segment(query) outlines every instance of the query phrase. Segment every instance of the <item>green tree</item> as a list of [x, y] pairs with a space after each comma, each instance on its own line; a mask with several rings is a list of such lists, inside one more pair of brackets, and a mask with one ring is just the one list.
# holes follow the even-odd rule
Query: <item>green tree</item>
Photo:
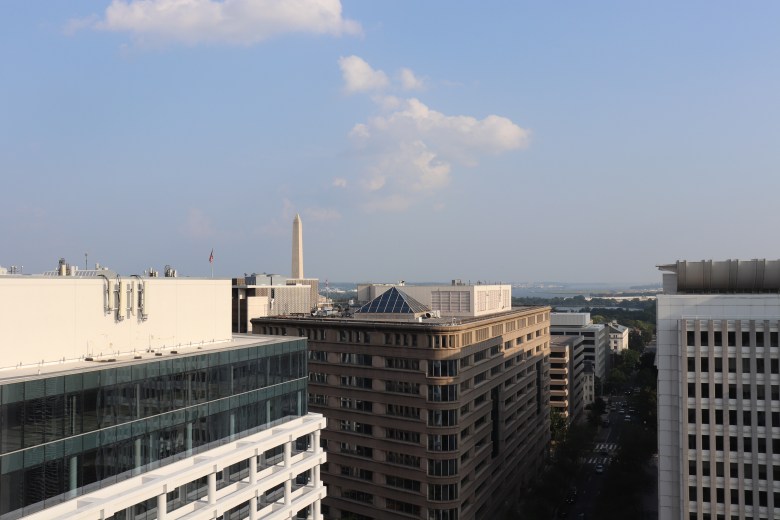
[[559, 445], [565, 441], [568, 429], [568, 421], [561, 411], [557, 408], [551, 408], [550, 414], [551, 416], [551, 431], [552, 441], [557, 445]]

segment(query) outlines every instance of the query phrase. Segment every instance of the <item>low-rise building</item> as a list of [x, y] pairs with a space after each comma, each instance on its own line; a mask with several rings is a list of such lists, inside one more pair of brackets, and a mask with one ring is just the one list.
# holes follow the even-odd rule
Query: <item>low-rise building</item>
[[612, 353], [620, 353], [624, 350], [628, 349], [629, 345], [629, 328], [623, 325], [619, 325], [615, 320], [607, 324], [609, 332], [609, 339], [610, 349]]

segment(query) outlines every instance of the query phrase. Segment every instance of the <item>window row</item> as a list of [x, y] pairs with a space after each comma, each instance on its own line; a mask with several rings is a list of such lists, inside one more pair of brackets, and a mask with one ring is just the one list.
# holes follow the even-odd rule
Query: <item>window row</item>
[[32, 380], [21, 383], [2, 385], [0, 411], [0, 453], [6, 453], [154, 416], [306, 377], [307, 371], [304, 343], [300, 342], [301, 350], [277, 355], [254, 358], [262, 353], [256, 348], [212, 354], [185, 357], [65, 376]]
[[[739, 344], [743, 346], [766, 347], [778, 347], [778, 332], [771, 330], [768, 334], [764, 331], [756, 331], [754, 341], [751, 341], [751, 333], [748, 331], [727, 331], [726, 336], [726, 344], [723, 343], [724, 336], [722, 331], [714, 331], [711, 337], [707, 330], [700, 332], [698, 337], [700, 346], [725, 346], [732, 347], [737, 346], [737, 337], [741, 340]], [[696, 331], [687, 331], [686, 336], [687, 346], [696, 346]]]
[[[696, 372], [696, 361], [698, 358], [699, 372], [709, 372], [712, 367], [712, 372], [720, 373], [724, 372], [724, 358], [726, 361], [727, 373], [737, 373], [738, 361], [736, 357], [729, 357], [725, 358], [717, 357], [713, 358], [713, 366], [710, 367], [709, 358], [705, 357], [687, 356], [687, 372]], [[751, 368], [751, 358], [744, 356], [741, 360], [742, 373], [759, 374], [765, 372], [765, 362], [764, 358], [755, 358], [755, 369]], [[776, 374], [780, 373], [780, 360], [776, 358], [770, 358], [770, 374]]]
[[[742, 493], [737, 489], [730, 489], [730, 504], [735, 505], [754, 506], [754, 493], [758, 495], [758, 501], [757, 505], [761, 507], [768, 507], [768, 491], [762, 491], [746, 490]], [[725, 503], [725, 490], [722, 488], [714, 488], [715, 493], [711, 493], [711, 488], [704, 486], [701, 490], [701, 501], [707, 502]], [[696, 501], [698, 496], [697, 489], [695, 486], [689, 486], [689, 501]], [[780, 492], [773, 492], [775, 504], [780, 504]]]
[[[687, 387], [688, 397], [710, 398], [710, 387], [711, 385], [715, 399], [724, 399], [724, 389], [728, 391], [725, 398], [730, 399], [737, 399], [750, 400], [753, 396], [752, 388], [751, 384], [743, 383], [740, 393], [736, 383], [700, 383], [699, 388], [694, 382], [688, 382]], [[766, 385], [762, 383], [757, 383], [756, 386], [755, 396], [756, 400], [761, 401], [765, 400], [767, 396], [766, 391]], [[770, 385], [770, 396], [772, 400], [780, 400], [780, 385]], [[697, 388], [699, 392], [697, 395]]]
[[[772, 420], [772, 425], [767, 424], [767, 418], [768, 412], [744, 410], [741, 415], [743, 426], [773, 426], [780, 427], [780, 412], [769, 412], [769, 416]], [[704, 408], [697, 413], [697, 409], [688, 409], [688, 423], [695, 424], [699, 418], [700, 424], [710, 424], [710, 409]], [[738, 425], [739, 414], [737, 410], [728, 410], [728, 424], [732, 426]], [[719, 425], [724, 425], [724, 410], [716, 409], [714, 412], [714, 424]], [[755, 413], [755, 421], [753, 418], [753, 413]]]
[[[752, 437], [748, 437], [728, 436], [729, 450], [736, 453], [741, 448], [743, 452], [753, 452], [753, 446]], [[697, 435], [693, 434], [688, 434], [688, 446], [690, 450], [708, 450], [712, 449], [709, 435], [702, 435], [697, 443]], [[757, 440], [756, 451], [759, 453], [767, 453], [767, 439], [760, 436]], [[724, 450], [725, 436], [716, 436], [714, 449], [719, 452]], [[780, 454], [780, 439], [771, 439], [772, 453]]]

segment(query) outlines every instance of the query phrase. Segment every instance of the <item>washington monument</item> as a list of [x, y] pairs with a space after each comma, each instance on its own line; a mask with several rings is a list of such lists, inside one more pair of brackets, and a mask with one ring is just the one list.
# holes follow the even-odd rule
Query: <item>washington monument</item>
[[293, 223], [292, 252], [292, 272], [291, 277], [294, 279], [304, 279], [303, 258], [302, 233], [302, 223], [299, 214], [296, 214]]

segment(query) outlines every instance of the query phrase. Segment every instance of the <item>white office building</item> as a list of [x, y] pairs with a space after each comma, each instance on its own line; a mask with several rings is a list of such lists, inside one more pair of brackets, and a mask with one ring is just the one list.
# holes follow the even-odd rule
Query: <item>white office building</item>
[[121, 275], [108, 270], [79, 271], [62, 263], [58, 270], [41, 276], [0, 275], [0, 520], [23, 517], [70, 520], [201, 519], [322, 519], [320, 504], [326, 493], [319, 474], [326, 457], [320, 446], [320, 431], [326, 426], [322, 415], [307, 413], [307, 339], [230, 334], [231, 280]]
[[607, 371], [609, 344], [609, 331], [605, 324], [594, 324], [589, 313], [581, 312], [551, 312], [550, 317], [550, 336], [562, 335], [567, 336], [582, 336], [584, 348], [584, 362], [592, 366], [594, 375], [603, 381]]
[[753, 260], [745, 261], [723, 261], [679, 262], [659, 267], [664, 272], [664, 293], [658, 296], [657, 335], [659, 465], [659, 519], [664, 520], [755, 520], [776, 518], [780, 505], [780, 348], [777, 343], [780, 320], [780, 261]]

